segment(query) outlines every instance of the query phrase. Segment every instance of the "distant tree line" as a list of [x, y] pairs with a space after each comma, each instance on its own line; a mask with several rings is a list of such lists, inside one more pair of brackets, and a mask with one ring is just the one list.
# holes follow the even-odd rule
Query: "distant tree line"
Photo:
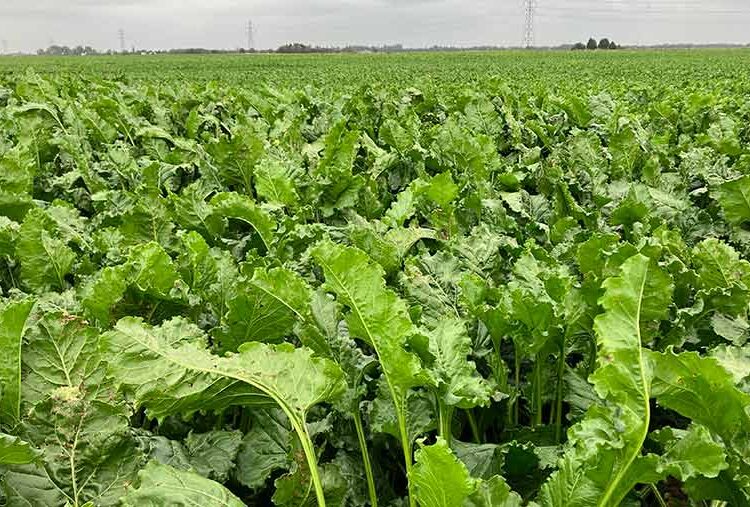
[[63, 56], [79, 56], [103, 54], [90, 46], [83, 46], [79, 45], [74, 47], [70, 47], [63, 45], [52, 45], [45, 49], [36, 50], [38, 55]]
[[619, 49], [619, 46], [614, 42], [616, 41], [611, 41], [607, 38], [602, 38], [598, 43], [593, 37], [589, 39], [587, 44], [580, 42], [576, 43], [572, 48], [574, 50], [597, 50], [595, 49], [610, 50]]

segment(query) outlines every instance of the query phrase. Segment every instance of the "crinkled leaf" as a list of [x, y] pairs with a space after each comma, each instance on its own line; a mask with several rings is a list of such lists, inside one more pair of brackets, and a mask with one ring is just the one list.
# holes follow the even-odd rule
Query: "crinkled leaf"
[[597, 393], [612, 405], [607, 407], [595, 405], [589, 409], [585, 418], [570, 430], [566, 453], [559, 468], [542, 488], [540, 498], [544, 505], [618, 505], [630, 489], [631, 468], [637, 463], [649, 428], [651, 383], [653, 372], [650, 360], [642, 348], [641, 330], [648, 322], [664, 318], [671, 300], [672, 285], [668, 276], [663, 273], [645, 256], [635, 255], [622, 264], [619, 276], [607, 279], [604, 283], [605, 293], [600, 302], [605, 311], [595, 320], [598, 348], [598, 367], [592, 377]]
[[296, 322], [304, 320], [309, 313], [310, 290], [304, 281], [296, 274], [284, 268], [265, 270], [258, 268], [251, 280], [240, 285], [233, 298], [227, 301], [226, 329], [221, 338], [223, 349], [234, 350], [241, 344], [252, 341], [279, 342], [286, 336], [291, 335]]
[[66, 241], [56, 234], [57, 228], [54, 222], [45, 211], [37, 208], [28, 213], [21, 226], [16, 247], [16, 255], [21, 265], [21, 277], [23, 284], [33, 292], [42, 293], [52, 289], [61, 290], [67, 288], [66, 276], [71, 272], [77, 257], [73, 250], [68, 246]]
[[219, 216], [243, 221], [253, 227], [260, 237], [267, 250], [270, 248], [276, 226], [275, 222], [269, 214], [250, 198], [233, 192], [219, 193], [210, 201], [214, 209], [214, 213]]
[[692, 351], [676, 354], [672, 351], [661, 353], [648, 351], [648, 357], [653, 366], [654, 378], [652, 388], [652, 394], [662, 406], [672, 409], [696, 423], [703, 425], [722, 438], [727, 445], [747, 439], [750, 434], [750, 394], [744, 393], [735, 386], [735, 380], [731, 373], [722, 367], [718, 359], [710, 357], [702, 357]]
[[746, 393], [750, 394], [750, 356], [750, 344], [743, 347], [737, 347], [722, 345], [712, 350], [710, 355], [718, 360], [722, 367], [730, 373], [738, 386], [744, 385]]
[[273, 204], [281, 205], [291, 207], [298, 203], [299, 197], [296, 190], [294, 175], [282, 161], [271, 158], [265, 158], [258, 165], [255, 172], [255, 187], [258, 195]]
[[72, 500], [52, 482], [48, 472], [40, 465], [25, 465], [14, 467], [3, 475], [2, 485], [5, 496], [6, 506], [61, 506]]
[[[437, 424], [434, 407], [434, 396], [426, 391], [411, 390], [407, 395], [405, 402], [406, 412], [404, 416], [404, 420], [406, 431], [409, 441], [413, 441], [418, 437], [424, 435], [435, 428]], [[378, 386], [377, 397], [370, 403], [369, 421], [372, 432], [388, 434], [400, 440], [398, 416], [386, 382], [381, 380]]]
[[108, 353], [109, 371], [123, 387], [134, 393], [138, 404], [147, 408], [153, 417], [162, 417], [175, 413], [262, 402], [263, 398], [269, 398], [281, 406], [289, 416], [302, 420], [307, 410], [320, 402], [333, 400], [345, 390], [342, 371], [332, 362], [312, 357], [309, 350], [295, 348], [288, 344], [272, 346], [256, 342], [244, 344], [237, 355], [222, 357], [211, 354], [206, 347], [206, 336], [196, 327], [178, 318], [168, 322], [157, 328], [153, 328], [134, 318], [121, 319], [113, 331], [103, 335], [104, 350]]
[[242, 507], [246, 505], [224, 487], [218, 483], [203, 477], [193, 472], [183, 471], [152, 461], [139, 474], [139, 485], [122, 498], [122, 507], [161, 507], [166, 505], [181, 506], [190, 506], [199, 505], [203, 507]]
[[521, 496], [511, 490], [509, 486], [501, 476], [497, 475], [487, 480], [482, 482], [477, 490], [472, 494], [464, 505], [468, 507], [520, 507], [524, 504]]
[[422, 507], [451, 507], [460, 506], [479, 488], [480, 480], [471, 477], [465, 465], [453, 455], [446, 441], [439, 437], [434, 445], [420, 447], [415, 454], [415, 464], [409, 479], [412, 484], [415, 497], [418, 504]]
[[242, 440], [242, 434], [238, 431], [213, 431], [201, 434], [191, 433], [185, 440], [185, 447], [188, 458], [194, 471], [207, 478], [221, 482], [225, 482], [234, 466], [235, 462]]
[[240, 483], [252, 489], [261, 488], [275, 470], [288, 468], [291, 462], [290, 455], [292, 448], [292, 435], [281, 410], [254, 410], [252, 416], [252, 427], [243, 438], [237, 458], [237, 466], [234, 473], [236, 480]]
[[87, 317], [103, 325], [109, 324], [111, 319], [111, 310], [123, 297], [128, 285], [128, 277], [131, 272], [128, 265], [122, 265], [113, 267], [106, 267], [91, 277], [85, 285], [80, 289], [79, 296], [83, 308]]
[[479, 374], [473, 361], [468, 360], [471, 351], [471, 341], [464, 323], [461, 319], [447, 318], [440, 321], [435, 329], [428, 332], [429, 342], [429, 350], [435, 361], [430, 365], [430, 370], [437, 383], [437, 392], [443, 403], [465, 409], [488, 404], [492, 393], [491, 385]]
[[128, 260], [128, 264], [131, 270], [129, 279], [130, 285], [134, 286], [144, 293], [157, 298], [164, 299], [170, 298], [170, 294], [180, 279], [179, 275], [170, 257], [160, 245], [154, 242], [133, 247]]
[[22, 425], [23, 433], [30, 442], [43, 451], [42, 461], [52, 483], [70, 498], [94, 502], [98, 505], [114, 505], [133, 479], [140, 464], [140, 456], [128, 431], [131, 412], [104, 377], [103, 358], [98, 349], [99, 333], [78, 317], [57, 312], [44, 314], [26, 333], [23, 355], [23, 405], [27, 407]]

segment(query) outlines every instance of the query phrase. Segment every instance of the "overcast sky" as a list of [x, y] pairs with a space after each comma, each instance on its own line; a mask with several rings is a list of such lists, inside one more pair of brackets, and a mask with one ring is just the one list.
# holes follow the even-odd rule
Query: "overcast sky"
[[[438, 45], [519, 45], [523, 29], [523, 0], [0, 0], [0, 40], [5, 40], [10, 51], [32, 51], [52, 43], [72, 45], [87, 44], [102, 49], [119, 48], [118, 29], [124, 29], [128, 47], [147, 48], [192, 47], [232, 48], [247, 46], [246, 23], [251, 18], [256, 28], [255, 47], [268, 48], [295, 41], [319, 45], [402, 43], [411, 47]], [[750, 43], [750, 0], [536, 0], [536, 44], [550, 45], [606, 36], [626, 44], [646, 44], [672, 42], [715, 42]]]

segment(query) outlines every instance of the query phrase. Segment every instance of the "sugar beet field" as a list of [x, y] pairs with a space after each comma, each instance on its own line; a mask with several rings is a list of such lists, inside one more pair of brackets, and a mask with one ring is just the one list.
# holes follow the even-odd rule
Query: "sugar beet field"
[[155, 56], [0, 59], [0, 505], [26, 507], [304, 506], [481, 507], [750, 506], [750, 52], [743, 50], [523, 52], [299, 56]]

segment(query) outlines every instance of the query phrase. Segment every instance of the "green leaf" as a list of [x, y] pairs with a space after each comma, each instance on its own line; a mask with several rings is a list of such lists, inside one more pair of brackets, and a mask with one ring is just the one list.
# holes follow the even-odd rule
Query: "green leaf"
[[[436, 418], [434, 404], [434, 396], [426, 390], [412, 390], [408, 392], [405, 402], [406, 406], [404, 424], [408, 441], [412, 442], [417, 438], [436, 428]], [[387, 383], [382, 378], [378, 384], [377, 397], [370, 403], [369, 422], [372, 432], [389, 434], [399, 441], [401, 437], [399, 419]]]
[[184, 506], [199, 505], [203, 507], [245, 507], [244, 503], [223, 486], [192, 472], [183, 471], [152, 461], [139, 474], [139, 482], [138, 487], [129, 492], [122, 500], [123, 507], [161, 507], [167, 505]]
[[13, 427], [20, 419], [21, 393], [21, 361], [22, 339], [27, 326], [27, 319], [35, 303], [31, 300], [11, 302], [0, 309], [0, 424]]
[[360, 191], [364, 184], [364, 178], [360, 175], [353, 175], [352, 171], [355, 159], [359, 146], [359, 132], [347, 130], [346, 121], [342, 119], [332, 126], [325, 137], [323, 154], [315, 170], [321, 194], [319, 199], [322, 216], [330, 217], [338, 210], [342, 210], [357, 205]]
[[4, 433], [0, 433], [0, 465], [20, 465], [32, 463], [40, 458], [41, 453], [35, 449], [28, 443], [15, 436], [9, 435]]
[[237, 467], [234, 473], [236, 480], [240, 483], [252, 489], [258, 489], [264, 486], [268, 479], [275, 470], [288, 469], [291, 461], [290, 454], [292, 450], [292, 435], [281, 410], [254, 410], [252, 414], [252, 427], [243, 438], [237, 458]]
[[189, 414], [198, 410], [220, 409], [233, 405], [248, 405], [267, 402], [267, 397], [236, 379], [223, 378], [201, 370], [205, 362], [211, 365], [215, 357], [207, 351], [207, 340], [202, 331], [196, 326], [181, 318], [172, 319], [155, 328], [145, 324], [139, 319], [129, 317], [120, 320], [112, 331], [102, 335], [101, 347], [108, 359], [109, 372], [124, 390], [134, 392], [136, 404], [146, 407], [148, 415], [160, 419], [177, 412]]
[[81, 288], [79, 292], [79, 297], [86, 316], [104, 326], [108, 325], [111, 320], [111, 310], [123, 297], [128, 286], [128, 278], [131, 273], [128, 265], [106, 267], [91, 277]]
[[23, 350], [23, 403], [25, 416], [22, 423], [23, 437], [43, 452], [42, 461], [45, 474], [34, 472], [27, 467], [13, 472], [31, 474], [41, 489], [35, 493], [44, 496], [49, 487], [44, 485], [43, 477], [68, 497], [73, 503], [91, 501], [103, 506], [114, 505], [133, 479], [142, 460], [129, 433], [130, 409], [105, 378], [105, 369], [102, 356], [98, 349], [99, 333], [80, 318], [60, 312], [43, 314], [27, 331]]
[[523, 503], [521, 497], [513, 492], [502, 477], [496, 475], [485, 481], [471, 477], [466, 467], [451, 451], [446, 441], [439, 436], [435, 444], [428, 446], [421, 446], [416, 453], [416, 462], [409, 479], [414, 482], [414, 490], [417, 503], [422, 507], [451, 507], [456, 506], [477, 507], [520, 507]]
[[[414, 334], [415, 330], [408, 316], [406, 305], [394, 292], [386, 288], [381, 267], [375, 264], [361, 251], [355, 248], [341, 246], [330, 242], [323, 242], [314, 247], [312, 254], [316, 261], [323, 269], [326, 279], [326, 287], [337, 295], [340, 302], [349, 308], [347, 320], [351, 334], [361, 338], [375, 348], [395, 406], [400, 428], [404, 428], [405, 408], [407, 393], [411, 388], [430, 383], [429, 377], [422, 367], [418, 357], [405, 349], [408, 338]], [[410, 446], [405, 446], [404, 451], [408, 453]], [[401, 438], [407, 438], [403, 430]]]
[[748, 330], [750, 330], [750, 324], [742, 317], [733, 318], [716, 312], [711, 319], [712, 328], [716, 334], [738, 346], [744, 345], [748, 338]]
[[434, 176], [423, 190], [426, 196], [442, 208], [447, 208], [458, 195], [458, 186], [454, 183], [450, 172], [444, 172], [444, 173]]
[[743, 176], [743, 177], [723, 183], [716, 188], [713, 196], [719, 203], [726, 219], [731, 224], [738, 225], [750, 220], [750, 176]]
[[406, 221], [416, 213], [416, 203], [417, 199], [416, 182], [425, 183], [420, 180], [414, 180], [407, 188], [398, 194], [383, 218], [383, 222], [392, 227], [402, 227]]
[[37, 147], [29, 139], [16, 144], [13, 148], [3, 152], [0, 158], [0, 189], [11, 194], [31, 193], [37, 166]]
[[225, 318], [226, 331], [221, 336], [222, 347], [226, 350], [234, 350], [244, 342], [258, 341], [270, 343], [279, 342], [285, 337], [291, 335], [296, 322], [304, 322], [309, 312], [311, 292], [305, 281], [293, 272], [284, 268], [276, 268], [269, 270], [258, 268], [250, 281], [239, 285], [235, 295], [227, 301], [227, 314]]
[[622, 225], [631, 228], [634, 223], [638, 222], [645, 223], [648, 217], [652, 207], [651, 199], [646, 189], [642, 186], [633, 185], [629, 190], [627, 194], [612, 212], [611, 221], [613, 225]]
[[173, 291], [181, 280], [172, 260], [164, 249], [156, 241], [133, 247], [130, 253], [128, 261], [130, 272], [129, 285], [135, 286], [139, 291], [159, 299], [171, 299]]
[[5, 496], [6, 505], [14, 507], [49, 506], [57, 506], [70, 505], [71, 499], [53, 483], [44, 467], [37, 465], [15, 466], [3, 475], [2, 483]]
[[399, 275], [399, 281], [407, 298], [411, 305], [421, 307], [421, 322], [430, 328], [436, 326], [441, 319], [450, 316], [460, 317], [460, 311], [458, 307], [459, 293], [459, 284], [462, 278], [461, 265], [457, 258], [447, 252], [442, 251], [432, 255], [425, 255], [418, 258], [409, 258], [405, 263], [404, 269]]
[[724, 446], [714, 441], [709, 431], [703, 426], [694, 424], [687, 430], [676, 430], [668, 427], [651, 434], [651, 439], [659, 442], [663, 448], [660, 458], [660, 473], [664, 476], [671, 475], [683, 481], [700, 476], [712, 478], [717, 477], [721, 471], [727, 469], [726, 454]]
[[471, 477], [465, 465], [453, 455], [446, 441], [439, 437], [434, 445], [420, 447], [415, 454], [415, 465], [409, 477], [417, 503], [422, 507], [451, 507], [460, 506], [479, 488], [480, 480]]
[[[310, 481], [310, 475], [304, 463], [300, 461], [293, 464], [291, 473], [279, 477], [274, 483], [276, 490], [272, 498], [274, 505], [294, 507], [315, 507], [319, 505], [311, 492]], [[319, 466], [322, 484], [325, 493], [327, 506], [336, 507], [346, 507], [348, 497], [352, 495], [351, 486], [347, 481], [341, 468], [338, 463], [326, 463]]]
[[217, 267], [216, 262], [208, 245], [203, 237], [195, 231], [191, 231], [181, 237], [181, 241], [183, 248], [178, 262], [180, 274], [193, 291], [203, 294], [217, 281]]
[[19, 224], [0, 214], [0, 260], [4, 257], [9, 256], [13, 256], [15, 251], [15, 245], [17, 240], [18, 232], [20, 227]]
[[500, 476], [496, 475], [490, 479], [482, 482], [476, 492], [473, 493], [465, 504], [468, 507], [520, 507], [524, 504], [522, 498], [517, 493], [513, 492], [504, 479]]
[[601, 506], [619, 505], [632, 486], [634, 470], [640, 470], [641, 449], [648, 433], [651, 409], [650, 403], [653, 369], [650, 357], [642, 348], [642, 330], [651, 322], [666, 317], [672, 294], [671, 280], [646, 257], [639, 254], [622, 263], [619, 276], [607, 279], [603, 285], [605, 293], [600, 302], [605, 311], [595, 319], [598, 350], [598, 367], [591, 379], [598, 394], [609, 403], [605, 406], [593, 405], [582, 421], [571, 428], [566, 452], [560, 467], [542, 488], [540, 496], [543, 505], [597, 505]]
[[727, 467], [725, 450], [723, 446], [714, 442], [709, 432], [703, 426], [693, 426], [687, 431], [679, 431], [666, 429], [660, 434], [654, 436], [663, 446], [663, 455], [649, 454], [637, 457], [618, 486], [619, 491], [618, 496], [624, 497], [637, 483], [657, 483], [671, 476], [683, 481], [698, 477], [716, 478]]
[[293, 171], [282, 161], [271, 158], [265, 158], [260, 161], [255, 171], [255, 186], [257, 194], [272, 204], [292, 207], [300, 201], [296, 189]]
[[339, 368], [329, 361], [311, 357], [310, 350], [292, 348], [289, 344], [273, 346], [255, 342], [244, 344], [238, 354], [222, 358], [212, 354], [206, 348], [206, 337], [199, 328], [179, 318], [171, 320], [156, 328], [144, 324], [140, 319], [124, 318], [119, 321], [114, 330], [102, 336], [104, 350], [108, 353], [110, 372], [125, 389], [133, 391], [138, 404], [147, 407], [152, 416], [159, 417], [182, 412], [192, 412], [196, 410], [257, 403], [265, 397], [272, 399], [297, 419], [303, 419], [307, 410], [318, 403], [332, 400], [344, 390], [342, 374]]
[[429, 368], [437, 383], [437, 391], [440, 401], [450, 406], [466, 409], [489, 404], [492, 393], [492, 387], [477, 371], [474, 362], [467, 359], [472, 352], [471, 347], [472, 343], [463, 320], [455, 318], [447, 318], [440, 321], [435, 329], [428, 332], [430, 353], [435, 359]]
[[653, 365], [654, 378], [652, 389], [652, 394], [662, 406], [672, 409], [696, 423], [703, 425], [721, 438], [729, 447], [737, 442], [745, 441], [750, 435], [750, 395], [736, 388], [734, 376], [722, 366], [718, 359], [710, 357], [702, 357], [692, 351], [676, 354], [670, 350], [662, 353], [648, 351], [648, 359]]
[[271, 216], [249, 197], [232, 192], [227, 192], [218, 194], [212, 199], [210, 204], [213, 206], [215, 214], [221, 217], [231, 218], [242, 221], [253, 227], [260, 237], [267, 250], [270, 248], [276, 227], [275, 222]]
[[718, 360], [719, 364], [733, 376], [736, 385], [740, 386], [745, 385], [745, 392], [750, 394], [750, 364], [750, 344], [740, 348], [726, 345], [721, 345], [711, 351], [710, 355]]
[[567, 456], [560, 463], [558, 468], [542, 486], [538, 499], [540, 504], [545, 507], [597, 507], [602, 491], [592, 480], [586, 477], [584, 469], [579, 462]]
[[221, 408], [231, 405], [248, 405], [263, 399], [272, 400], [284, 411], [301, 442], [307, 460], [318, 501], [324, 502], [323, 489], [318, 472], [315, 452], [305, 422], [307, 411], [318, 403], [335, 401], [346, 389], [343, 371], [329, 360], [312, 357], [310, 349], [296, 349], [290, 344], [271, 346], [257, 342], [249, 342], [240, 347], [238, 354], [222, 357], [211, 354], [206, 348], [206, 337], [195, 327], [176, 318], [159, 328], [152, 328], [133, 318], [126, 318], [118, 322], [115, 330], [102, 336], [104, 348], [108, 353], [110, 372], [126, 390], [133, 393], [137, 403], [147, 408], [152, 415], [160, 417], [175, 413]]
[[24, 285], [34, 292], [41, 293], [51, 290], [63, 290], [68, 287], [65, 278], [72, 270], [77, 257], [73, 250], [68, 246], [67, 242], [56, 234], [57, 228], [53, 219], [43, 210], [36, 208], [28, 213], [21, 226], [16, 247], [16, 254], [21, 266], [21, 279]]
[[746, 287], [750, 281], [750, 262], [740, 258], [739, 253], [728, 245], [714, 238], [710, 238], [703, 241], [696, 246], [693, 253], [698, 269], [698, 274], [700, 285], [703, 289], [730, 288], [737, 284], [742, 284]]
[[185, 440], [186, 455], [194, 471], [204, 477], [221, 482], [225, 482], [233, 468], [242, 440], [242, 434], [238, 431], [211, 431], [211, 432], [199, 434], [191, 432]]
[[482, 479], [489, 479], [493, 476], [501, 472], [504, 464], [506, 451], [501, 445], [488, 443], [484, 444], [468, 443], [454, 439], [451, 445], [451, 449], [456, 455], [466, 466], [470, 474], [474, 477]]

